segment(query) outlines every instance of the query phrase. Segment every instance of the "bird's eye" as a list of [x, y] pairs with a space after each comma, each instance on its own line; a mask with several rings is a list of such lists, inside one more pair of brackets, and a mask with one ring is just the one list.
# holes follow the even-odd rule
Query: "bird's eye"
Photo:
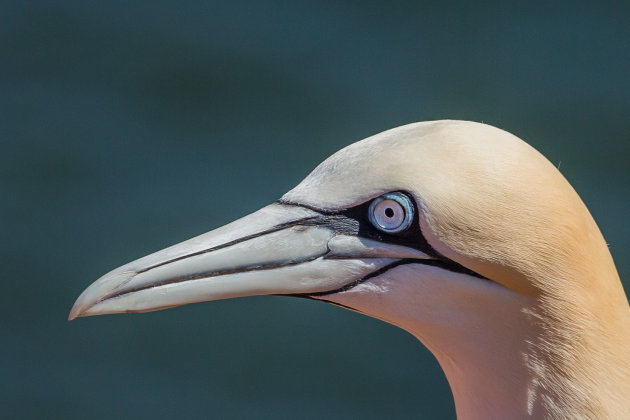
[[387, 233], [396, 233], [401, 232], [408, 228], [412, 222], [414, 213], [414, 207], [411, 201], [405, 194], [394, 192], [392, 193], [387, 193], [373, 200], [370, 204], [368, 212], [368, 216], [371, 223], [378, 229]]

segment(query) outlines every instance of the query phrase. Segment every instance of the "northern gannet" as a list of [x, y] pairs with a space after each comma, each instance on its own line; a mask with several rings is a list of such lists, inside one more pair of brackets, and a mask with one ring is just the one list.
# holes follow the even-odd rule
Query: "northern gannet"
[[254, 295], [288, 295], [323, 300], [389, 322], [412, 333], [433, 352], [445, 373], [453, 393], [459, 419], [549, 418], [554, 419], [617, 419], [630, 417], [630, 308], [607, 245], [583, 202], [558, 170], [536, 150], [513, 135], [485, 124], [461, 121], [436, 121], [411, 124], [386, 131], [348, 146], [328, 158], [292, 190], [276, 202], [230, 224], [122, 266], [100, 278], [79, 296], [68, 318], [114, 313], [151, 311], [197, 302]]

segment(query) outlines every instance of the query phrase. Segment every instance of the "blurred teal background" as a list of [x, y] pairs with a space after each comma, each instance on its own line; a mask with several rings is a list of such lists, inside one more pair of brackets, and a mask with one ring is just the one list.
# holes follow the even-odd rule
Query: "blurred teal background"
[[561, 169], [589, 206], [609, 243], [622, 278], [630, 279], [630, 167], [630, 34], [628, 2], [363, 2], [346, 0], [313, 2], [255, 1], [210, 2], [24, 1], [0, 2], [0, 186], [2, 193], [1, 290], [0, 405], [4, 418], [110, 419], [115, 418], [455, 418], [449, 387], [433, 357], [412, 336], [392, 326], [326, 304], [282, 297], [259, 297], [199, 304], [151, 314], [97, 317], [66, 322], [68, 311], [80, 292], [103, 273], [126, 262], [231, 221], [276, 200], [332, 152], [352, 142], [389, 128], [414, 121], [449, 118], [483, 121], [509, 130], [534, 145]]

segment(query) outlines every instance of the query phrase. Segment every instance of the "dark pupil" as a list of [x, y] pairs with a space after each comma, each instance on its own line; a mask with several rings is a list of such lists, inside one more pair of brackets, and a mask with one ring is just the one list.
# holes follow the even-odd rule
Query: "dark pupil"
[[394, 216], [394, 212], [391, 208], [387, 208], [385, 211], [385, 215], [390, 218]]

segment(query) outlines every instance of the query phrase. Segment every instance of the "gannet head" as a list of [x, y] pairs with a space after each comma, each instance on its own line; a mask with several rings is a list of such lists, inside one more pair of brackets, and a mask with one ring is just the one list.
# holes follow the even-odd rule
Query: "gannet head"
[[[523, 389], [507, 391], [503, 402], [491, 402], [489, 396], [458, 404], [458, 413], [472, 413], [486, 405], [521, 404], [531, 414], [555, 396], [548, 388], [551, 379], [568, 373], [548, 344], [567, 344], [575, 331], [558, 327], [560, 321], [580, 318], [600, 329], [597, 313], [607, 305], [627, 305], [612, 260], [601, 235], [581, 200], [555, 167], [530, 146], [509, 133], [484, 124], [459, 121], [439, 121], [412, 124], [390, 130], [345, 147], [318, 166], [305, 180], [275, 203], [230, 224], [125, 265], [103, 276], [80, 295], [69, 317], [158, 310], [189, 303], [253, 295], [291, 295], [328, 301], [401, 326], [414, 334], [432, 350], [444, 368], [455, 393], [469, 393], [470, 381], [498, 395], [501, 391], [488, 371], [496, 370]], [[597, 298], [591, 292], [597, 280]], [[588, 337], [578, 345], [589, 347]], [[571, 349], [562, 351], [572, 357]]]

